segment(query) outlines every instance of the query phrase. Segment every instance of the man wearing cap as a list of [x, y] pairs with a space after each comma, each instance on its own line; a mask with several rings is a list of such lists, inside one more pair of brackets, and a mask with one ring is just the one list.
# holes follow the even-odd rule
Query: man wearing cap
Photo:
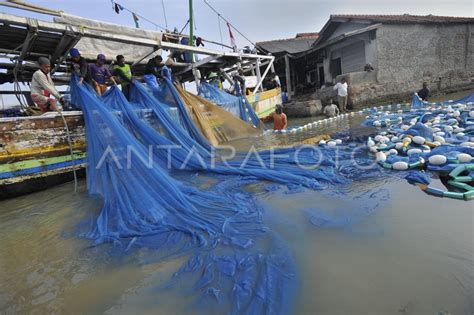
[[71, 63], [72, 61], [71, 68], [72, 72], [78, 75], [79, 77], [79, 83], [82, 83], [85, 79], [87, 83], [89, 80], [88, 68], [88, 64], [86, 60], [81, 56], [79, 50], [75, 48], [71, 48], [73, 49], [70, 49]]
[[88, 69], [92, 84], [94, 88], [98, 95], [104, 94], [107, 90], [107, 80], [111, 80], [115, 84], [116, 84], [115, 80], [107, 66], [105, 66], [106, 56], [100, 53], [97, 57], [96, 63], [90, 64]]
[[[41, 57], [37, 59], [40, 69], [35, 72], [32, 77], [31, 86], [31, 97], [33, 102], [40, 108], [43, 113], [50, 111], [56, 111], [60, 108], [57, 105], [57, 99], [60, 103], [64, 103], [64, 99], [57, 90], [54, 84], [50, 75], [51, 67], [50, 60], [45, 57]], [[50, 97], [51, 95], [55, 97], [55, 99]]]

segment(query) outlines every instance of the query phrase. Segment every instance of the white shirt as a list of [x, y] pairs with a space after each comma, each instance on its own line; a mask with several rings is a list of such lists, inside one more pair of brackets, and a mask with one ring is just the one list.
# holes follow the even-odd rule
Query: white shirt
[[31, 94], [37, 94], [44, 95], [44, 90], [47, 90], [50, 94], [54, 96], [58, 99], [62, 96], [60, 94], [57, 90], [53, 82], [49, 73], [45, 74], [39, 69], [33, 74], [30, 88], [31, 92]]
[[347, 88], [348, 90], [348, 86], [347, 83], [343, 83], [338, 82], [334, 87], [334, 90], [337, 90], [338, 96], [344, 97], [348, 95]]

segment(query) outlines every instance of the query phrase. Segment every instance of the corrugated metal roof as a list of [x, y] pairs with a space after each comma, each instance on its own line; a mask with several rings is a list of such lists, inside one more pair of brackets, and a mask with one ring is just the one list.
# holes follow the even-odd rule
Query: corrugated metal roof
[[470, 17], [460, 17], [446, 16], [424, 15], [412, 15], [408, 14], [398, 15], [365, 15], [343, 14], [330, 15], [330, 20], [340, 19], [359, 20], [369, 21], [373, 22], [382, 23], [474, 23], [474, 18]]
[[313, 44], [316, 41], [317, 37], [308, 37], [310, 38], [302, 37], [297, 38], [276, 40], [271, 41], [257, 42], [256, 44], [259, 48], [267, 52], [274, 54], [279, 53], [283, 53], [285, 52], [291, 54], [295, 54], [300, 53], [309, 49]]

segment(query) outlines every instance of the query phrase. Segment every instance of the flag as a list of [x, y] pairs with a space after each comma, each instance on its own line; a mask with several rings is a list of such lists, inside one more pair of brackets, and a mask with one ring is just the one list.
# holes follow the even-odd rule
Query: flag
[[238, 51], [237, 50], [237, 46], [235, 42], [235, 39], [231, 30], [231, 26], [230, 26], [229, 22], [227, 22], [228, 30], [229, 28], [229, 33], [231, 44], [232, 47], [234, 52]]
[[118, 3], [114, 3], [114, 9], [117, 14], [119, 14], [121, 10], [125, 9], [119, 4]]
[[134, 13], [132, 13], [133, 18], [135, 23], [136, 28], [139, 28], [139, 22], [138, 24], [139, 19], [137, 15]]

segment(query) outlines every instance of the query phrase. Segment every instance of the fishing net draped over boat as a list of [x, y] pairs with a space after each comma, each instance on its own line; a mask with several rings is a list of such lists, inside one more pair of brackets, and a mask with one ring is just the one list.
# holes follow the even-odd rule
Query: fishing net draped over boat
[[199, 96], [203, 97], [208, 100], [218, 105], [235, 116], [240, 118], [242, 121], [249, 122], [256, 127], [260, 125], [259, 119], [253, 108], [244, 95], [236, 96], [229, 94], [210, 84], [204, 82], [199, 85]]
[[[322, 190], [334, 185], [349, 185], [354, 179], [383, 177], [364, 150], [356, 150], [356, 142], [336, 149], [328, 146], [289, 147], [276, 150], [265, 150], [249, 156], [241, 152], [228, 162], [221, 160], [214, 147], [194, 124], [196, 120], [192, 118], [193, 105], [206, 103], [175, 87], [170, 80], [165, 80], [152, 91], [137, 81], [132, 83], [131, 102], [127, 101], [117, 87], [113, 87], [101, 98], [86, 84], [79, 84], [74, 77], [71, 84], [72, 102], [82, 107], [86, 124], [88, 161], [87, 178], [89, 193], [100, 195], [104, 201], [102, 211], [83, 234], [97, 244], [112, 243], [115, 248], [126, 250], [143, 247], [158, 249], [161, 257], [186, 257], [187, 261], [175, 274], [165, 288], [175, 288], [183, 278], [193, 280], [186, 292], [197, 295], [202, 303], [202, 313], [259, 314], [287, 314], [290, 310], [296, 283], [296, 269], [289, 248], [263, 223], [262, 206], [244, 186], [262, 180], [272, 181], [287, 186], [289, 192], [297, 192], [305, 188]], [[351, 215], [352, 208], [339, 209], [337, 215], [319, 214], [328, 212], [313, 209], [308, 221], [318, 226], [340, 227], [358, 221], [356, 217], [363, 217], [377, 207], [362, 207]], [[209, 179], [213, 176], [220, 182], [209, 187], [206, 179], [194, 181], [196, 172], [202, 171]], [[225, 112], [247, 128], [253, 127]], [[170, 147], [174, 150], [159, 150], [159, 146]], [[359, 169], [353, 161], [367, 167]], [[316, 168], [299, 167], [317, 164]], [[207, 188], [197, 189], [203, 183]]]

